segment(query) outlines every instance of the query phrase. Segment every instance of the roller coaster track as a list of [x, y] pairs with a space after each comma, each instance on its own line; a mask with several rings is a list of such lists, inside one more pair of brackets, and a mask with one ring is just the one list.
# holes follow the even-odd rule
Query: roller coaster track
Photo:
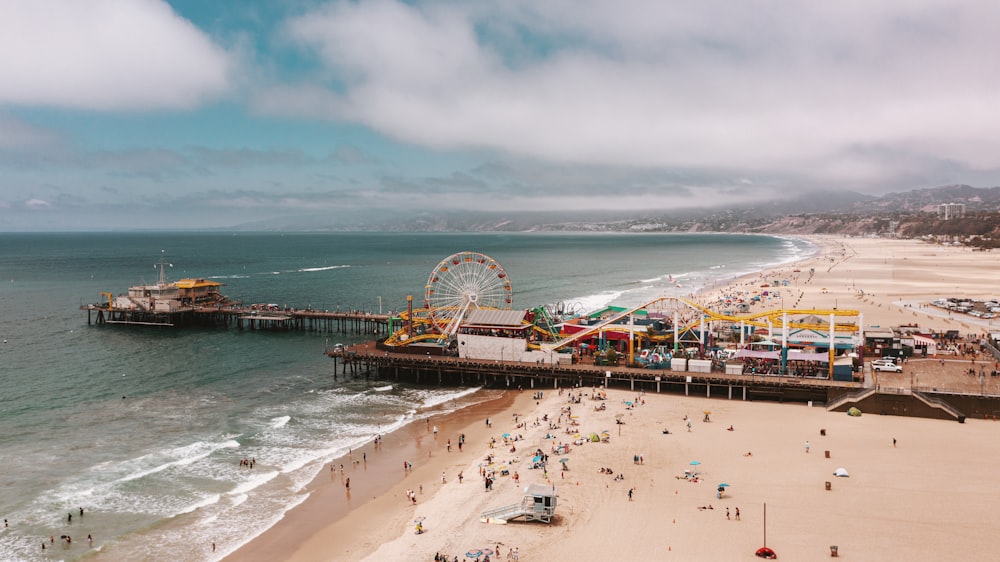
[[[786, 326], [791, 329], [827, 332], [830, 328], [830, 323], [803, 322], [789, 319], [789, 316], [850, 317], [856, 318], [861, 314], [856, 310], [824, 309], [776, 309], [741, 315], [730, 315], [719, 313], [690, 300], [676, 297], [661, 297], [616, 314], [593, 326], [557, 341], [533, 343], [531, 347], [547, 350], [557, 350], [578, 341], [607, 330], [613, 326], [617, 331], [623, 327], [618, 323], [638, 311], [649, 308], [659, 303], [669, 302], [685, 305], [700, 315], [697, 320], [687, 321], [678, 329], [678, 333], [685, 333], [697, 326], [704, 320], [717, 321], [769, 329], [773, 331], [781, 330]], [[406, 345], [420, 341], [441, 340], [448, 336], [433, 329], [437, 327], [430, 318], [414, 313], [413, 325], [426, 325], [431, 331], [404, 339], [402, 329], [385, 341], [389, 345]], [[857, 322], [836, 322], [832, 323], [834, 332], [851, 333], [860, 330]], [[533, 325], [533, 332], [553, 338], [559, 337], [551, 325], [551, 319], [545, 318], [552, 331], [539, 326], [537, 322]], [[651, 336], [643, 330], [635, 332], [637, 338], [659, 341], [672, 340], [672, 335]], [[401, 315], [406, 320], [405, 313]]]

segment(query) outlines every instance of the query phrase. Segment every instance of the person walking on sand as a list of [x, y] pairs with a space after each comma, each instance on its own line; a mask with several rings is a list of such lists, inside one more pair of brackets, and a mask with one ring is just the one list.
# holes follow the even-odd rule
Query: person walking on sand
[[633, 497], [633, 492], [634, 488], [630, 488], [628, 491], [628, 497], [629, 501], [632, 501]]
[[895, 449], [897, 442], [896, 437], [895, 439], [893, 436], [892, 443], [892, 444]]
[[726, 509], [726, 517], [728, 521], [730, 518], [730, 511], [728, 507]]
[[739, 507], [735, 507], [735, 520], [740, 520], [740, 511]]
[[810, 444], [808, 440], [806, 440], [804, 445], [806, 454], [807, 453], [809, 453], [810, 448]]
[[350, 487], [350, 478], [348, 477], [345, 482], [345, 487], [348, 491]]

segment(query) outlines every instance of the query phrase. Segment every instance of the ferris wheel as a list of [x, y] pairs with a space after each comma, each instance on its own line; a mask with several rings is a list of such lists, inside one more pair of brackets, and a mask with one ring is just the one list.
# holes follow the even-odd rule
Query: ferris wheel
[[426, 285], [424, 302], [429, 317], [433, 325], [443, 333], [450, 335], [456, 332], [461, 321], [470, 309], [510, 309], [512, 302], [512, 289], [510, 280], [502, 266], [498, 262], [482, 253], [472, 252], [460, 252], [442, 260], [431, 273]]

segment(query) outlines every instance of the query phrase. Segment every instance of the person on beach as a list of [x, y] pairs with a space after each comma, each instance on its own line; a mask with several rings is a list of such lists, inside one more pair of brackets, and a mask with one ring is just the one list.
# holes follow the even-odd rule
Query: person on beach
[[806, 454], [807, 453], [809, 453], [810, 448], [810, 444], [808, 440], [806, 440], [804, 445]]
[[345, 482], [345, 488], [349, 490], [350, 486], [350, 478], [348, 477]]
[[739, 507], [735, 507], [735, 520], [740, 520], [740, 511]]

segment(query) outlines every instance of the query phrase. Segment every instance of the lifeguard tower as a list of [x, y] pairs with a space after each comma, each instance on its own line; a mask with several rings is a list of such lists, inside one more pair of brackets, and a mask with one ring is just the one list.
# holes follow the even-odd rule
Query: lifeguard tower
[[526, 521], [539, 521], [550, 523], [557, 504], [557, 495], [555, 486], [534, 484], [529, 484], [524, 489], [524, 495], [520, 503], [490, 510], [483, 512], [481, 521], [488, 523], [504, 524], [510, 520], [519, 517], [524, 517]]

